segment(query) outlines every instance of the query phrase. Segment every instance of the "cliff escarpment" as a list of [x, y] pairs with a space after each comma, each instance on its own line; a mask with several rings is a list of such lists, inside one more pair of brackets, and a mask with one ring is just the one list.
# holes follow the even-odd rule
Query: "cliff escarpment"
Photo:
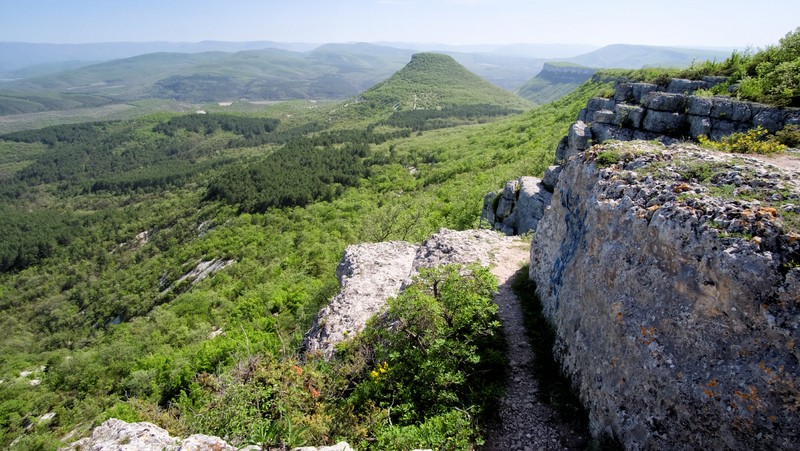
[[[604, 145], [573, 158], [563, 166], [551, 205], [539, 222], [532, 244], [530, 271], [546, 315], [557, 331], [555, 352], [587, 407], [594, 434], [608, 433], [617, 436], [627, 449], [794, 449], [798, 440], [798, 358], [795, 344], [800, 337], [800, 235], [797, 230], [795, 205], [800, 199], [798, 187], [792, 183], [799, 173], [784, 173], [753, 160], [712, 153], [684, 143], [668, 147], [641, 142]], [[607, 166], [607, 155], [618, 155], [619, 161]]]
[[[712, 77], [701, 81], [671, 80], [667, 85], [616, 83], [613, 98], [592, 98], [556, 149], [556, 165], [549, 168], [541, 180], [525, 177], [509, 182], [499, 194], [487, 194], [482, 218], [509, 235], [533, 231], [530, 273], [547, 320], [554, 326], [556, 337], [554, 353], [588, 411], [594, 436], [615, 436], [625, 449], [795, 449], [800, 435], [796, 425], [800, 417], [800, 354], [795, 347], [800, 335], [800, 156], [792, 149], [777, 157], [735, 155], [708, 150], [686, 140], [704, 135], [716, 139], [758, 127], [774, 132], [800, 123], [800, 110], [691, 94], [721, 81]], [[536, 185], [538, 203], [532, 208], [524, 186]]]

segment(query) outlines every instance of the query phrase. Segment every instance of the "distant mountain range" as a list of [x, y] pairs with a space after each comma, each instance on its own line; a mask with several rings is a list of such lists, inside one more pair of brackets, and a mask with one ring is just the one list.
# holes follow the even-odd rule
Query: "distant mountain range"
[[[206, 41], [198, 43], [150, 43], [56, 44], [0, 43], [0, 79], [6, 79], [0, 85], [0, 115], [7, 115], [100, 106], [152, 98], [194, 103], [221, 102], [237, 100], [342, 99], [354, 96], [384, 80], [400, 69], [421, 49], [427, 50], [435, 44], [390, 43], [383, 45], [360, 43], [322, 45], [298, 43], [280, 43], [264, 41], [238, 43]], [[510, 46], [439, 46], [473, 73], [509, 91], [516, 90], [530, 81], [553, 55], [562, 55], [560, 60], [593, 67], [687, 66], [694, 61], [725, 58], [729, 54], [725, 51], [624, 45], [609, 46], [567, 58], [568, 52], [583, 51], [591, 47], [561, 44], [544, 45], [519, 44]]]

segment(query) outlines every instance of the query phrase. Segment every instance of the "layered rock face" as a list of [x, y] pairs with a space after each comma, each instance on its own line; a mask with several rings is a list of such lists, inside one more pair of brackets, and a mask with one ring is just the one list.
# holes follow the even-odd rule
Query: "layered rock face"
[[[539, 222], [532, 244], [530, 272], [547, 317], [557, 330], [555, 354], [572, 380], [589, 412], [593, 434], [615, 434], [626, 449], [796, 449], [800, 439], [800, 352], [796, 347], [800, 334], [800, 239], [797, 213], [800, 202], [799, 173], [785, 173], [754, 160], [712, 153], [685, 143], [667, 147], [639, 141], [604, 145], [569, 160], [561, 169], [551, 204]], [[596, 161], [599, 154], [615, 155], [619, 162], [604, 167]]]
[[708, 78], [703, 81], [672, 79], [666, 87], [645, 83], [617, 83], [613, 99], [596, 98], [589, 101], [557, 148], [556, 162], [560, 163], [596, 144], [611, 140], [659, 140], [666, 142], [705, 135], [715, 140], [733, 133], [745, 131], [760, 126], [774, 133], [789, 124], [800, 125], [800, 109], [780, 109], [756, 103], [740, 101], [725, 97], [705, 97], [690, 95], [700, 89], [708, 89], [722, 80], [715, 78]]

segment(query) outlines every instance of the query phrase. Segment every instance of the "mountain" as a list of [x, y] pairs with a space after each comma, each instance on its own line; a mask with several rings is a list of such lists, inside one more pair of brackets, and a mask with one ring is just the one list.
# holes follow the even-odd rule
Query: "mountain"
[[[237, 100], [342, 99], [357, 95], [401, 69], [415, 51], [363, 43], [349, 44], [327, 44], [304, 53], [274, 48], [236, 52], [168, 53], [153, 53], [84, 66], [80, 62], [62, 63], [77, 66], [73, 69], [0, 84], [0, 115], [18, 114], [96, 106], [154, 98], [199, 103]], [[483, 54], [456, 54], [456, 58], [485, 78], [508, 89], [515, 88], [540, 70], [542, 61], [537, 59]], [[47, 66], [29, 68], [19, 72], [31, 74], [46, 72]]]
[[607, 46], [585, 54], [565, 59], [567, 61], [586, 66], [606, 68], [616, 68], [637, 69], [647, 67], [688, 67], [694, 62], [701, 62], [706, 60], [721, 61], [730, 56], [730, 50], [650, 46], [638, 45], [616, 44]]
[[543, 104], [551, 102], [560, 98], [576, 89], [594, 75], [597, 69], [564, 62], [550, 62], [544, 64], [542, 71], [535, 77], [524, 84], [517, 90], [517, 94], [538, 104]]
[[508, 108], [527, 109], [534, 105], [530, 102], [512, 93], [502, 89], [479, 77], [460, 64], [451, 56], [434, 53], [422, 53], [414, 55], [407, 65], [388, 79], [365, 92], [361, 96], [362, 102], [372, 109], [376, 108], [391, 109], [397, 111], [426, 109], [433, 110], [457, 106], [484, 104]]
[[512, 91], [516, 89], [533, 75], [541, 71], [545, 60], [540, 58], [527, 57], [489, 53], [475, 53], [441, 52], [450, 56], [473, 73], [505, 89]]
[[215, 41], [202, 41], [197, 43], [181, 42], [120, 42], [106, 43], [60, 44], [13, 42], [0, 42], [0, 74], [6, 74], [5, 78], [18, 78], [22, 75], [16, 71], [38, 65], [55, 65], [65, 63], [88, 63], [127, 58], [150, 53], [199, 53], [212, 51], [233, 52], [271, 48], [301, 52], [315, 48], [320, 44], [294, 43], [283, 43], [268, 41], [233, 42]]

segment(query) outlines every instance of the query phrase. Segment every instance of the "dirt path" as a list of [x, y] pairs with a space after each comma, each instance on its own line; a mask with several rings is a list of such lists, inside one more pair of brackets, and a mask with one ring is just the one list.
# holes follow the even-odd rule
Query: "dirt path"
[[529, 344], [525, 329], [522, 308], [511, 286], [514, 276], [529, 259], [530, 244], [522, 241], [516, 241], [495, 253], [496, 265], [492, 271], [499, 281], [499, 292], [495, 298], [499, 311], [508, 348], [509, 366], [507, 373], [506, 393], [501, 402], [498, 422], [490, 428], [488, 439], [484, 449], [488, 451], [501, 450], [562, 450], [585, 449], [587, 439], [566, 425], [560, 423], [557, 413], [549, 406], [540, 402], [537, 397], [539, 389], [538, 384], [533, 375], [532, 366], [535, 356]]

